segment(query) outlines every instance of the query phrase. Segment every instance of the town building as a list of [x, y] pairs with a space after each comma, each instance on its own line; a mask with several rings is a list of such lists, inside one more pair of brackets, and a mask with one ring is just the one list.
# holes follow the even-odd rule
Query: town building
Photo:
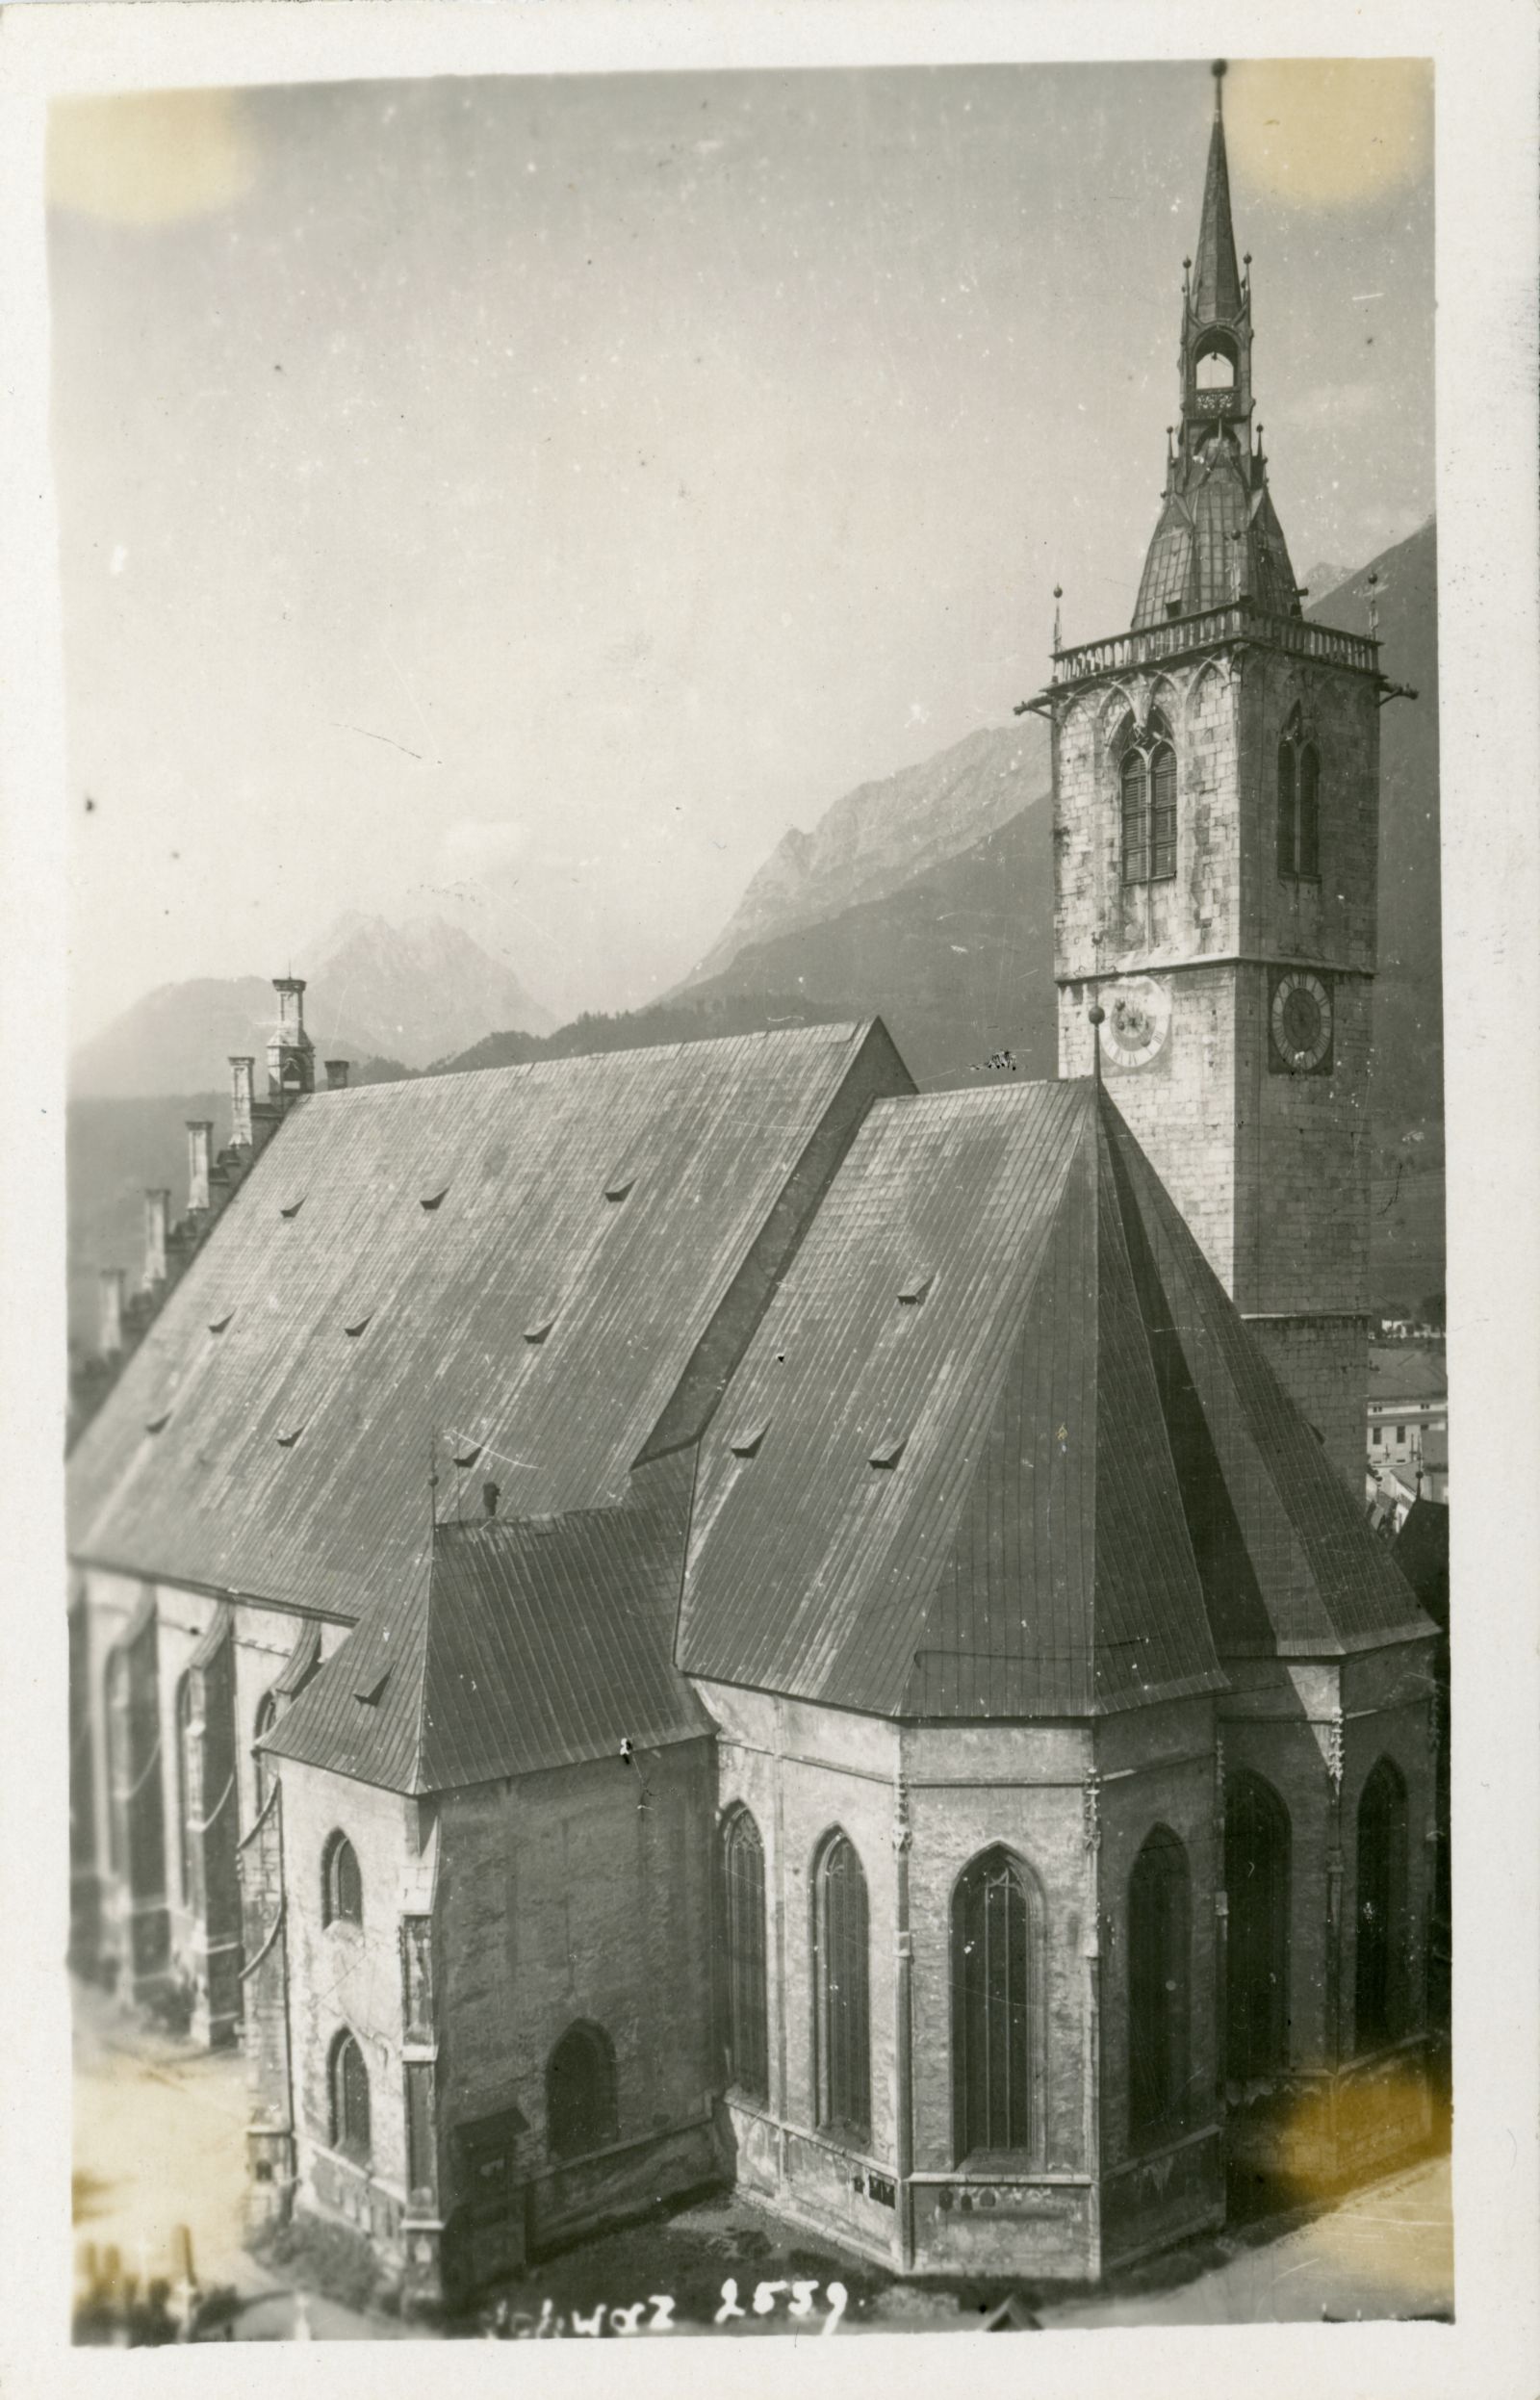
[[1447, 1502], [1449, 1408], [1447, 1372], [1443, 1349], [1384, 1342], [1370, 1347], [1367, 1407], [1367, 1476], [1372, 1504], [1399, 1505], [1402, 1494], [1407, 1507], [1420, 1491], [1432, 1501]]
[[1251, 424], [1250, 292], [1237, 260], [1219, 113], [1181, 323], [1182, 426], [1131, 632], [1065, 651], [1036, 702], [1054, 722], [1061, 1081], [919, 1095], [882, 1023], [828, 1026], [318, 1094], [293, 984], [268, 1078], [275, 1129], [186, 1264], [77, 1443], [69, 1465], [76, 1956], [248, 2052], [254, 2205], [350, 2222], [423, 2304], [464, 2295], [572, 2234], [710, 2180], [904, 2273], [1083, 2279], [1222, 2220], [1237, 2175], [1273, 2173], [1319, 2191], [1399, 2155], [1428, 2129], [1426, 1968], [1438, 1725], [1433, 1626], [1362, 1510], [1367, 1195], [1353, 1131], [1366, 1103], [1374, 929], [1377, 709], [1389, 692], [1373, 641], [1305, 625]]

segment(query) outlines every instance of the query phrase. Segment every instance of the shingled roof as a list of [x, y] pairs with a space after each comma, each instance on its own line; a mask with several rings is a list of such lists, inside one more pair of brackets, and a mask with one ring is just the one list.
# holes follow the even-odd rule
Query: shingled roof
[[911, 1088], [888, 1038], [878, 1023], [810, 1028], [317, 1095], [281, 1128], [170, 1298], [68, 1462], [69, 1543], [77, 1561], [351, 1619], [370, 1602], [418, 1590], [427, 1555], [429, 1439], [441, 1433], [440, 1472], [498, 1481], [507, 1515], [558, 1514], [615, 1503], [665, 1411], [672, 1439], [695, 1432], [872, 1093]]
[[638, 1754], [711, 1733], [710, 1719], [671, 1660], [691, 1479], [684, 1456], [644, 1470], [627, 1506], [531, 1521], [438, 1526], [430, 1563], [415, 1583], [371, 1611], [264, 1741], [271, 1754], [411, 1795], [426, 1794], [605, 1757], [619, 1759], [623, 1740]]
[[[680, 1628], [680, 1662], [693, 1675], [888, 1715], [1014, 1717], [1091, 1714], [1222, 1686], [1182, 1511], [1091, 1083], [1064, 1083], [933, 1096], [874, 1106], [703, 1445]], [[763, 1429], [751, 1453], [734, 1448], [738, 1428]]]
[[692, 1675], [887, 1715], [965, 1717], [1079, 1716], [1222, 1686], [1221, 1656], [1257, 1652], [1325, 1656], [1430, 1630], [1115, 1110], [1091, 1082], [882, 1102], [870, 1114], [704, 1441], [680, 1622], [679, 1661]]

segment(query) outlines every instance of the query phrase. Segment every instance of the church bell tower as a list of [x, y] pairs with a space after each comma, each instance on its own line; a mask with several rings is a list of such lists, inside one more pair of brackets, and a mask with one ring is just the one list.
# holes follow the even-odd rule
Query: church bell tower
[[1250, 261], [1236, 258], [1219, 67], [1196, 252], [1184, 266], [1179, 359], [1180, 426], [1168, 429], [1165, 490], [1129, 632], [1055, 651], [1052, 683], [1035, 703], [1053, 726], [1059, 1072], [1084, 1076], [1098, 1063], [1109, 1092], [1289, 1389], [1346, 1475], [1362, 1479], [1366, 1383], [1370, 1028], [1375, 944], [1380, 703], [1388, 694], [1373, 641], [1305, 621], [1253, 414]]

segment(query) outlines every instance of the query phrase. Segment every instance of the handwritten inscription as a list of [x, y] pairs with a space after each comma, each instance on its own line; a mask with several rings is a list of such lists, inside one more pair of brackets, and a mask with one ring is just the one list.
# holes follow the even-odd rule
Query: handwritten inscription
[[[675, 2296], [653, 2294], [643, 2301], [619, 2306], [599, 2302], [590, 2310], [558, 2312], [550, 2297], [543, 2301], [538, 2317], [514, 2310], [507, 2301], [499, 2303], [485, 2325], [486, 2338], [526, 2339], [628, 2337], [677, 2332]], [[763, 2319], [781, 2314], [792, 2320], [810, 2320], [807, 2330], [824, 2336], [834, 2332], [847, 2310], [849, 2298], [846, 2286], [836, 2279], [824, 2287], [823, 2312], [814, 2310], [820, 2285], [816, 2280], [761, 2281], [741, 2298], [737, 2279], [728, 2277], [722, 2284], [720, 2303], [710, 2322], [718, 2328], [731, 2328], [736, 2320]]]

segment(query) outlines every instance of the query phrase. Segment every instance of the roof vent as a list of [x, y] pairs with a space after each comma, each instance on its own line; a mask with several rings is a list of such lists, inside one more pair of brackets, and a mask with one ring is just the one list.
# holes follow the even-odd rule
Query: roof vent
[[154, 1435], [162, 1432], [169, 1420], [171, 1411], [167, 1410], [153, 1418], [145, 1421], [144, 1429], [147, 1433]]
[[637, 1178], [634, 1170], [625, 1169], [613, 1175], [604, 1187], [604, 1199], [610, 1202], [619, 1202], [624, 1200], [631, 1191]]
[[480, 1456], [484, 1444], [477, 1443], [461, 1452], [453, 1454], [453, 1463], [456, 1468], [467, 1469], [475, 1466]]
[[388, 1665], [369, 1685], [355, 1688], [354, 1698], [367, 1706], [376, 1706], [385, 1691], [391, 1670]]
[[209, 1322], [208, 1330], [214, 1334], [219, 1334], [227, 1328], [236, 1312], [233, 1308], [219, 1318]]
[[917, 1304], [925, 1300], [935, 1280], [935, 1269], [927, 1266], [916, 1270], [900, 1287], [898, 1297], [902, 1304]]
[[277, 1437], [278, 1446], [287, 1449], [292, 1449], [297, 1441], [304, 1429], [302, 1425], [296, 1426], [287, 1432], [280, 1432]]
[[536, 1317], [525, 1329], [524, 1337], [526, 1343], [536, 1345], [543, 1343], [552, 1329], [556, 1320], [557, 1310], [552, 1308]]
[[757, 1456], [768, 1430], [769, 1422], [767, 1418], [739, 1431], [730, 1441], [729, 1447], [733, 1455], [740, 1458], [753, 1458]]
[[303, 1195], [291, 1203], [280, 1207], [280, 1216], [286, 1220], [291, 1220], [297, 1216], [303, 1204], [304, 1197]]
[[366, 1316], [352, 1323], [346, 1325], [344, 1329], [345, 1334], [350, 1338], [355, 1338], [361, 1335], [371, 1321], [371, 1316]]
[[446, 1185], [432, 1195], [421, 1199], [420, 1205], [424, 1212], [430, 1213], [438, 1209], [446, 1196], [449, 1186]]
[[877, 1442], [869, 1454], [869, 1463], [875, 1467], [889, 1469], [897, 1464], [906, 1447], [907, 1435], [889, 1432]]

